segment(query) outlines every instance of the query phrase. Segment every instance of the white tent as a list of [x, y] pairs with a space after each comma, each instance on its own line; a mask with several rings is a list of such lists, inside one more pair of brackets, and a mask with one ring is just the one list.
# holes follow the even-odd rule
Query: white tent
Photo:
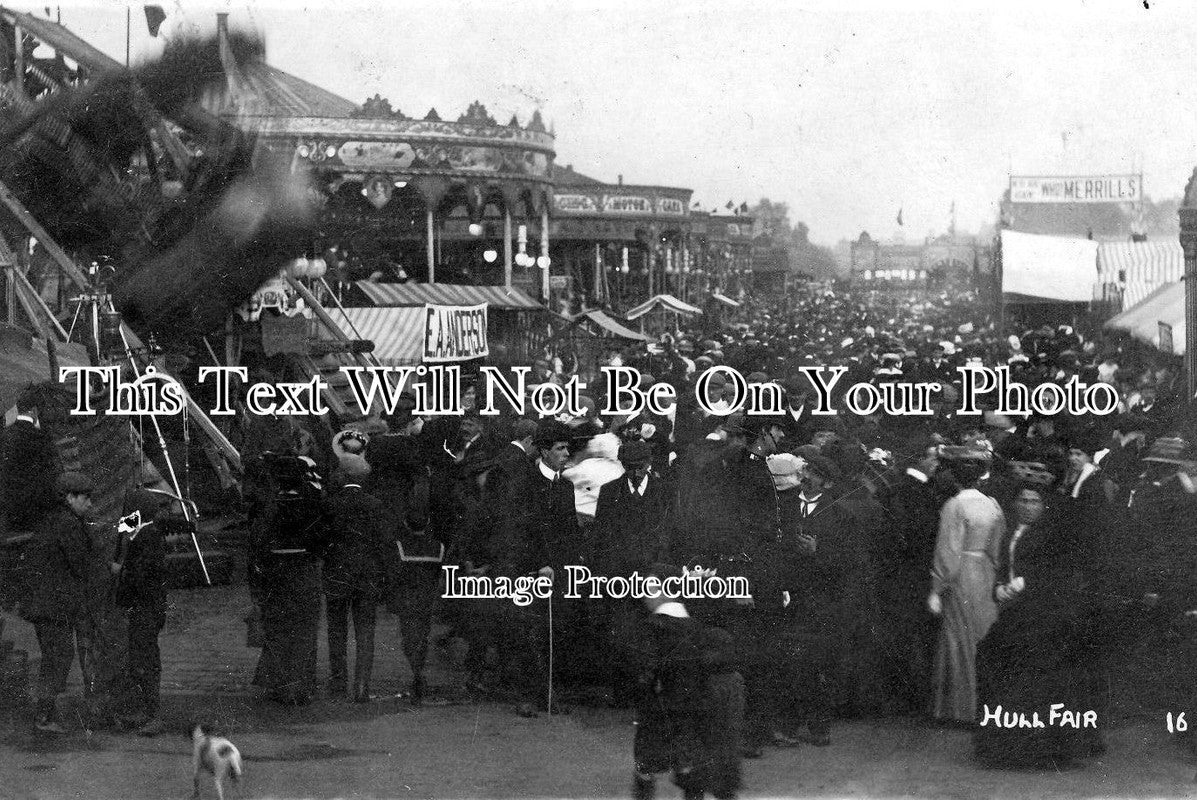
[[688, 316], [703, 314], [701, 309], [684, 302], [669, 294], [658, 294], [641, 304], [629, 310], [625, 315], [626, 319], [633, 321], [658, 308], [677, 314]]
[[1184, 355], [1186, 338], [1185, 307], [1185, 281], [1177, 281], [1162, 286], [1134, 306], [1117, 315], [1104, 324], [1106, 328], [1126, 330], [1134, 337], [1151, 343], [1160, 348], [1160, 322], [1171, 327], [1173, 345], [1172, 352]]
[[1003, 230], [1001, 236], [1002, 291], [1006, 302], [1089, 302], [1093, 295], [1093, 287], [1097, 280], [1097, 242], [1091, 240], [1039, 235]]

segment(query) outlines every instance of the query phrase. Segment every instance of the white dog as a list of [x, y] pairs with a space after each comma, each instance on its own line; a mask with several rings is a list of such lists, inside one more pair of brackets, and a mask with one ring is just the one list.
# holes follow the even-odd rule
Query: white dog
[[238, 748], [227, 739], [208, 735], [200, 724], [196, 724], [192, 730], [191, 736], [193, 744], [193, 800], [200, 797], [200, 787], [201, 773], [206, 772], [212, 776], [218, 800], [224, 800], [223, 781], [226, 776], [236, 783], [242, 775], [242, 759]]

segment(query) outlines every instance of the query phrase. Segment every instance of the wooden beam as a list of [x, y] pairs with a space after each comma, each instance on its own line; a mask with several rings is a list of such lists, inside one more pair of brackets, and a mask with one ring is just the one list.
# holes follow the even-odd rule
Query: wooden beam
[[63, 271], [81, 290], [89, 290], [89, 282], [87, 277], [72, 260], [57, 244], [5, 184], [0, 181], [0, 203], [4, 204], [29, 233], [34, 236]]
[[15, 278], [20, 274], [14, 266], [8, 266], [7, 270], [12, 279], [15, 296], [38, 337], [48, 340], [54, 336], [41, 319], [36, 306]]
[[64, 342], [68, 341], [68, 334], [45, 303], [41, 296], [31, 284], [26, 276], [18, 271], [16, 275], [17, 289], [26, 293], [50, 323], [55, 334], [59, 340]]

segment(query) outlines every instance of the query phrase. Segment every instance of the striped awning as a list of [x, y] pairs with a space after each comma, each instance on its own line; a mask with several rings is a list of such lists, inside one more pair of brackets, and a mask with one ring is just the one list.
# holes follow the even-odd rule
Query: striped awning
[[1144, 299], [1161, 286], [1180, 280], [1184, 270], [1183, 250], [1175, 239], [1143, 242], [1110, 242], [1100, 244], [1098, 248], [1098, 261], [1099, 283], [1112, 283], [1124, 286], [1123, 307], [1129, 309]]
[[670, 294], [660, 294], [628, 311], [625, 316], [629, 321], [637, 319], [659, 307], [666, 311], [684, 315], [699, 315], [703, 312], [698, 308], [683, 302]]
[[[410, 307], [390, 308], [372, 308], [350, 307], [342, 309], [333, 308], [327, 309], [329, 314], [348, 338], [369, 340], [374, 342], [373, 354], [383, 366], [399, 366], [416, 365], [421, 362], [424, 344], [424, 305]], [[328, 338], [334, 337], [321, 325], [321, 336]]]
[[468, 306], [486, 303], [494, 310], [534, 310], [544, 308], [519, 289], [497, 286], [475, 286], [444, 284], [427, 284], [407, 283], [403, 284], [357, 281], [356, 285], [375, 306], [390, 307], [423, 306], [427, 304], [453, 306]]

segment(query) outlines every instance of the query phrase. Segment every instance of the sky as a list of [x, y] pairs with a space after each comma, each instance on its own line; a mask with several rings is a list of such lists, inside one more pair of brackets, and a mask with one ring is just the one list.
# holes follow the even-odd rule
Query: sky
[[[943, 2], [912, 0], [899, 3], [718, 0], [571, 2], [560, 0], [279, 2], [240, 0], [204, 4], [166, 0], [166, 36], [215, 30], [215, 11], [229, 11], [231, 25], [264, 32], [269, 63], [359, 103], [378, 92], [406, 114], [421, 117], [432, 107], [451, 120], [478, 99], [504, 124], [514, 112], [524, 123], [536, 109], [556, 128], [556, 162], [602, 180], [691, 188], [703, 209], [766, 198], [789, 204], [791, 221], [805, 221], [815, 241], [826, 244], [861, 234], [912, 241], [946, 230], [955, 205], [958, 230], [994, 224], [1009, 175], [1093, 175], [1142, 172], [1148, 197], [1178, 197], [1197, 162], [1197, 6], [1189, 0]], [[131, 47], [133, 62], [160, 52], [163, 40], [148, 37], [141, 3], [110, 2], [50, 6], [66, 26], [121, 61], [125, 54], [125, 8], [132, 8]], [[45, 4], [15, 3], [16, 7], [45, 16]]]

